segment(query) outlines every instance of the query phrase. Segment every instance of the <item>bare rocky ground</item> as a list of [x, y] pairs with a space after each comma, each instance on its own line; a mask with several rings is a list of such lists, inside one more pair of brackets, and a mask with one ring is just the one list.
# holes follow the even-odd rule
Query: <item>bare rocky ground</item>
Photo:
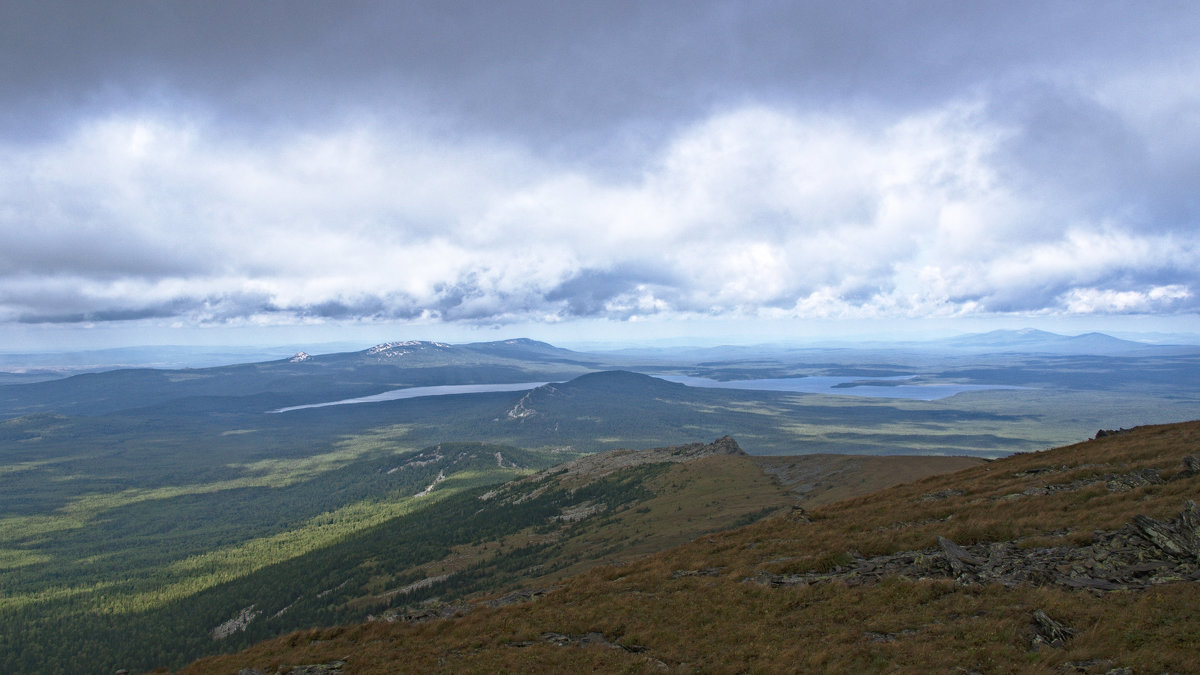
[[1196, 504], [1189, 500], [1177, 518], [1167, 523], [1140, 515], [1120, 531], [1095, 531], [1092, 544], [1085, 546], [1025, 547], [1018, 541], [960, 546], [945, 537], [938, 537], [939, 548], [905, 552], [856, 560], [826, 572], [784, 575], [764, 573], [746, 580], [774, 587], [816, 584], [837, 580], [848, 585], [858, 585], [877, 582], [886, 577], [903, 576], [911, 579], [952, 578], [962, 584], [998, 583], [1010, 588], [1021, 584], [1062, 586], [1099, 591], [1138, 590], [1161, 584], [1183, 581], [1200, 581], [1200, 530]]
[[[1195, 501], [1186, 500], [1178, 517], [1166, 523], [1138, 514], [1125, 527], [1115, 531], [1094, 531], [1090, 546], [1027, 547], [1022, 540], [960, 546], [944, 536], [937, 537], [939, 548], [905, 552], [869, 558], [860, 558], [826, 572], [786, 575], [763, 573], [751, 580], [771, 586], [803, 585], [837, 580], [850, 585], [876, 582], [891, 575], [912, 578], [952, 578], [963, 584], [999, 583], [1010, 588], [1020, 584], [1055, 585], [1100, 591], [1135, 590], [1181, 581], [1200, 581], [1200, 518]], [[1076, 490], [1103, 482], [1110, 492], [1124, 492], [1145, 485], [1164, 483], [1156, 471], [1145, 469], [1126, 474], [1102, 476], [1048, 487], [1032, 488], [1034, 494], [1047, 494], [1054, 491]], [[1200, 474], [1200, 455], [1185, 457], [1183, 470], [1171, 477], [1174, 481]], [[955, 494], [932, 493], [921, 498], [925, 500], [946, 498]], [[803, 509], [795, 510], [793, 519], [806, 519]]]

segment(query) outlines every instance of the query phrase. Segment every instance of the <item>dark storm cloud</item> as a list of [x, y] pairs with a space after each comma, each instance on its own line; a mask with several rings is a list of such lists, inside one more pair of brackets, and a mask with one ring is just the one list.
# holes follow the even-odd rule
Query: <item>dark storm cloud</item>
[[1060, 203], [1068, 212], [1079, 209], [1101, 216], [1129, 206], [1131, 193], [1144, 203], [1153, 181], [1147, 150], [1134, 129], [1114, 111], [1074, 89], [1045, 83], [1033, 83], [1003, 92], [990, 111], [998, 123], [1017, 130], [1000, 152], [1001, 167], [1014, 179], [1014, 187]]
[[397, 108], [455, 120], [469, 128], [596, 152], [622, 135], [636, 145], [642, 124], [655, 137], [674, 124], [744, 100], [808, 106], [865, 102], [888, 114], [923, 106], [982, 83], [1058, 67], [1066, 58], [1085, 75], [1116, 61], [1159, 57], [1199, 28], [1197, 18], [1168, 3], [871, 2], [463, 2], [141, 2], [6, 2], [0, 37], [0, 61], [11, 65], [0, 86], [10, 124], [37, 125], [24, 114], [51, 120], [96, 107], [163, 104], [213, 111], [225, 123], [275, 126], [288, 120], [318, 122], [355, 109], [385, 116]]
[[678, 282], [662, 272], [634, 266], [622, 266], [611, 270], [581, 269], [570, 278], [545, 293], [544, 298], [552, 303], [565, 302], [567, 315], [578, 317], [606, 316], [613, 312], [613, 302], [631, 294], [636, 295], [639, 287], [652, 286], [669, 288]]
[[[136, 298], [87, 298], [85, 292], [72, 293], [59, 291], [60, 297], [52, 299], [43, 295], [35, 306], [28, 306], [17, 315], [16, 322], [27, 324], [84, 324], [114, 322], [131, 322], [149, 319], [171, 319], [183, 316], [202, 316], [207, 323], [218, 323], [239, 320], [247, 316], [275, 311], [267, 297], [254, 294], [234, 294], [206, 297], [176, 297], [163, 302], [140, 301]], [[6, 298], [0, 297], [1, 304]]]

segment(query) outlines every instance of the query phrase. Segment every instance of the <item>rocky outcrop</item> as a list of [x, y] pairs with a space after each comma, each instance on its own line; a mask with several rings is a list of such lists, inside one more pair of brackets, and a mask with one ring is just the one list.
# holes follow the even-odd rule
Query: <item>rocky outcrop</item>
[[487, 605], [491, 607], [501, 607], [528, 602], [543, 596], [552, 590], [551, 588], [536, 588], [532, 589], [525, 589], [512, 592], [499, 598], [487, 601]]
[[[1166, 482], [1161, 477], [1157, 469], [1151, 468], [1142, 468], [1123, 474], [1107, 473], [1079, 479], [1064, 483], [1045, 483], [1039, 486], [1032, 486], [1021, 492], [1005, 495], [996, 499], [1003, 500], [1012, 500], [1024, 497], [1052, 495], [1064, 492], [1074, 492], [1094, 485], [1103, 484], [1111, 492], [1117, 493], [1130, 491], [1137, 488], [1149, 485], [1160, 485]], [[1027, 471], [1013, 474], [1014, 477], [1026, 477], [1031, 475], [1055, 473], [1069, 470], [1069, 466], [1061, 469], [1046, 468]], [[1182, 477], [1182, 473], [1175, 477]], [[1086, 466], [1077, 468], [1090, 468]]]
[[1181, 478], [1189, 477], [1200, 474], [1200, 455], [1193, 454], [1186, 456], [1183, 460], [1184, 467], [1178, 476]]
[[963, 585], [997, 583], [1010, 587], [1025, 584], [1041, 586], [1052, 585], [1101, 591], [1140, 590], [1159, 584], [1184, 581], [1200, 581], [1200, 522], [1195, 501], [1187, 500], [1178, 518], [1164, 522], [1140, 515], [1120, 531], [1095, 531], [1091, 545], [1026, 548], [1013, 541], [960, 546], [946, 537], [937, 536], [938, 548], [858, 559], [827, 572], [796, 574], [761, 574], [746, 580], [770, 586], [787, 586], [817, 584], [836, 580], [852, 585], [877, 582], [887, 577], [932, 578], [953, 578]]
[[705, 576], [710, 577], [717, 577], [724, 573], [725, 567], [710, 567], [699, 569], [681, 569], [672, 571], [672, 578], [697, 577]]
[[1161, 522], [1143, 515], [1135, 516], [1132, 524], [1137, 533], [1170, 557], [1189, 562], [1200, 563], [1200, 521], [1197, 517], [1197, 508], [1194, 501], [1188, 500], [1177, 520], [1169, 523]]
[[607, 504], [600, 502], [595, 502], [590, 501], [579, 504], [564, 507], [560, 510], [560, 514], [552, 517], [551, 520], [559, 522], [578, 522], [607, 509]]
[[[609, 641], [602, 633], [593, 631], [581, 634], [568, 634], [553, 632], [546, 632], [541, 635], [541, 641], [553, 645], [563, 647], [569, 646], [578, 647], [597, 646], [622, 650], [633, 653], [639, 653], [647, 651], [647, 647], [639, 645], [624, 645]], [[518, 641], [506, 643], [511, 647], [526, 647], [534, 645], [537, 641]]]
[[256, 669], [243, 669], [238, 671], [238, 675], [339, 675], [345, 672], [346, 660], [340, 659], [325, 663], [290, 666], [281, 666], [271, 671]]
[[1077, 631], [1051, 618], [1043, 610], [1039, 609], [1033, 613], [1033, 632], [1032, 647], [1044, 645], [1056, 648], [1061, 648], [1076, 635]]
[[421, 623], [434, 620], [451, 618], [468, 614], [473, 610], [470, 604], [458, 604], [430, 605], [413, 608], [408, 607], [387, 611], [381, 615], [367, 615], [367, 622], [373, 622], [380, 621], [388, 623]]
[[522, 420], [540, 414], [532, 406], [532, 399], [536, 391], [544, 395], [552, 395], [558, 392], [555, 386], [548, 384], [537, 388], [526, 393], [506, 414], [507, 418], [511, 420]]
[[245, 631], [248, 626], [252, 621], [261, 616], [262, 612], [255, 609], [255, 604], [251, 606], [241, 609], [237, 615], [217, 626], [210, 631], [211, 640], [218, 641], [228, 637], [239, 631]]

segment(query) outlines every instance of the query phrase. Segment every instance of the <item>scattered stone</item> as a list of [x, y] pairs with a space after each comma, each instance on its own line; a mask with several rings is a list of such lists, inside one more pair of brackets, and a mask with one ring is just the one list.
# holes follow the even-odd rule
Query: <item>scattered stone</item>
[[[1019, 493], [1012, 493], [993, 499], [1007, 501], [1024, 497], [1049, 495], [1064, 492], [1073, 492], [1084, 488], [1103, 483], [1109, 491], [1114, 493], [1125, 492], [1148, 485], [1156, 485], [1165, 483], [1155, 468], [1144, 468], [1121, 474], [1110, 473], [1105, 475], [1079, 479], [1066, 483], [1047, 484], [1040, 486], [1032, 486]], [[1013, 474], [1015, 478], [1043, 472], [1042, 470], [1032, 470]], [[1069, 468], [1075, 470], [1092, 468], [1091, 464]], [[1064, 465], [1062, 471], [1069, 470]]]
[[1116, 430], [1108, 430], [1102, 429], [1098, 430], [1094, 437], [1094, 440], [1106, 437], [1129, 433], [1133, 429], [1121, 428]]
[[331, 662], [322, 664], [316, 664], [300, 665], [292, 667], [290, 671], [283, 671], [290, 675], [330, 675], [341, 674], [346, 664], [345, 660], [336, 660]]
[[865, 631], [863, 634], [864, 639], [872, 642], [883, 643], [894, 642], [897, 638], [917, 633], [917, 630], [906, 629], [895, 633], [883, 633], [871, 631]]
[[502, 607], [531, 601], [548, 593], [554, 589], [546, 588], [539, 588], [535, 589], [528, 589], [515, 591], [504, 596], [490, 601], [486, 604], [491, 607]]
[[804, 508], [798, 505], [793, 505], [788, 515], [788, 519], [794, 522], [811, 523], [812, 519]]
[[1106, 488], [1112, 492], [1126, 492], [1142, 486], [1156, 484], [1163, 484], [1164, 482], [1159, 475], [1157, 469], [1151, 468], [1145, 468], [1118, 476], [1113, 476], [1106, 481]]
[[1180, 473], [1176, 475], [1176, 478], [1185, 478], [1200, 474], [1200, 455], [1193, 454], [1186, 456], [1183, 460], [1184, 468]]
[[[609, 641], [602, 633], [594, 631], [582, 634], [565, 634], [554, 632], [545, 632], [540, 636], [542, 642], [561, 647], [584, 647], [592, 645], [617, 649], [632, 653], [642, 653], [648, 651], [648, 647], [640, 645], [624, 645]], [[508, 647], [524, 648], [539, 643], [535, 641], [514, 641], [506, 643]]]
[[701, 576], [715, 577], [721, 575], [725, 568], [723, 567], [710, 567], [701, 569], [686, 569], [674, 570], [672, 573], [672, 578], [696, 577]]
[[1031, 646], [1038, 647], [1044, 645], [1056, 648], [1063, 648], [1066, 642], [1075, 636], [1078, 631], [1052, 619], [1043, 610], [1038, 609], [1033, 614], [1033, 629], [1034, 635]]
[[368, 622], [382, 621], [389, 623], [399, 622], [412, 624], [441, 619], [445, 619], [468, 614], [472, 609], [469, 604], [445, 604], [447, 605], [416, 607], [418, 608], [407, 607], [396, 610], [388, 610], [380, 616], [370, 615], [366, 617]]
[[828, 571], [786, 575], [762, 572], [743, 581], [772, 587], [809, 585], [836, 581], [850, 585], [874, 583], [888, 577], [929, 578], [952, 578], [965, 585], [998, 583], [1009, 588], [1024, 584], [1039, 586], [1053, 585], [1094, 591], [1141, 590], [1160, 584], [1183, 581], [1200, 581], [1200, 519], [1194, 502], [1189, 500], [1178, 518], [1166, 523], [1142, 516], [1119, 531], [1095, 531], [1091, 545], [1024, 548], [1012, 541], [960, 546], [946, 537], [938, 536], [938, 548], [857, 559]]
[[328, 663], [291, 666], [281, 666], [273, 672], [259, 669], [248, 668], [239, 670], [237, 675], [340, 675], [345, 672], [346, 660], [340, 659]]
[[924, 494], [918, 500], [924, 502], [936, 501], [958, 496], [961, 496], [965, 493], [959, 489], [944, 489], [936, 492]]
[[1089, 659], [1091, 660], [1069, 661], [1061, 665], [1059, 669], [1065, 671], [1071, 671], [1083, 673], [1088, 673], [1100, 671], [1109, 672], [1115, 667], [1115, 661], [1108, 659]]
[[984, 563], [969, 553], [949, 539], [939, 535], [936, 540], [944, 552], [951, 569], [958, 575], [973, 571]]
[[603, 502], [598, 502], [588, 501], [580, 504], [564, 507], [560, 510], [560, 514], [551, 517], [550, 520], [560, 522], [578, 522], [607, 509], [607, 504]]
[[1055, 473], [1067, 470], [1065, 465], [1059, 468], [1053, 467], [1039, 467], [1020, 472], [1016, 472], [1011, 475], [1015, 478], [1022, 478], [1045, 473]]

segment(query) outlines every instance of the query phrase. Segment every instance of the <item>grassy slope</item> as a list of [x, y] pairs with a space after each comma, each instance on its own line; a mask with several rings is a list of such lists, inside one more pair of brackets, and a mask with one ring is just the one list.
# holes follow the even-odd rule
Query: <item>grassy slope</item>
[[[1024, 454], [811, 509], [812, 522], [778, 516], [734, 531], [706, 536], [667, 552], [622, 565], [599, 567], [565, 581], [560, 589], [530, 603], [504, 608], [479, 608], [463, 618], [412, 625], [373, 623], [301, 633], [262, 644], [241, 654], [204, 660], [186, 672], [213, 673], [345, 659], [352, 672], [477, 672], [565, 670], [715, 672], [862, 671], [951, 672], [958, 668], [983, 672], [1051, 672], [1073, 663], [1088, 673], [1125, 665], [1139, 672], [1190, 672], [1200, 651], [1200, 609], [1194, 584], [1168, 584], [1143, 592], [1098, 593], [1055, 587], [958, 586], [953, 580], [892, 578], [875, 585], [850, 586], [838, 582], [776, 589], [744, 581], [762, 572], [784, 573], [827, 568], [846, 558], [934, 547], [937, 534], [962, 544], [1015, 539], [1029, 546], [1088, 542], [1094, 529], [1117, 529], [1139, 513], [1165, 521], [1177, 514], [1183, 501], [1200, 496], [1200, 475], [1120, 492], [1108, 492], [1103, 483], [1076, 490], [1025, 495], [1024, 490], [1152, 466], [1169, 479], [1179, 472], [1182, 456], [1200, 451], [1200, 422], [1156, 427], [1040, 453]], [[1031, 647], [1031, 615], [1038, 608], [1079, 631], [1062, 649]], [[546, 632], [580, 635], [593, 632], [636, 651], [601, 646], [559, 647], [544, 641]], [[713, 569], [715, 575], [677, 575], [676, 571]]]

